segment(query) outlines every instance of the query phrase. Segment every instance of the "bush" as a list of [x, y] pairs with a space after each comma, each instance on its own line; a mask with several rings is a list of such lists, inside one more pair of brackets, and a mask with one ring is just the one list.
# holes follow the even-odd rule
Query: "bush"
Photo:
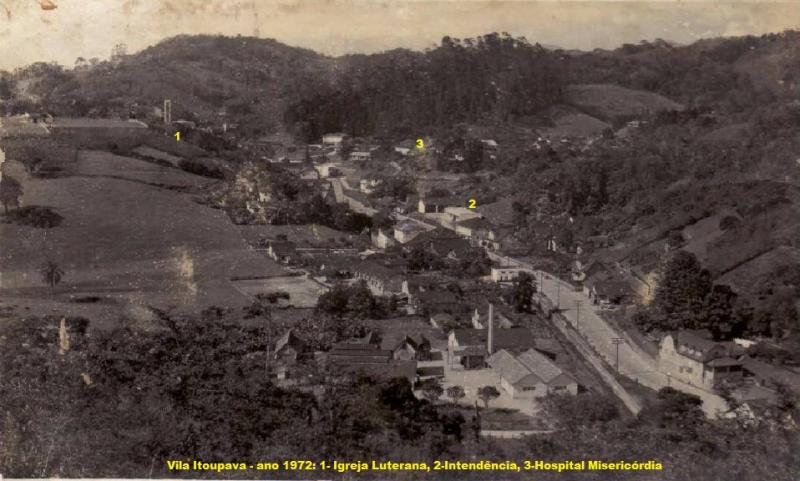
[[204, 163], [192, 160], [182, 159], [178, 164], [179, 168], [187, 172], [201, 176], [219, 179], [224, 179], [224, 174], [218, 167], [204, 164]]
[[37, 206], [25, 206], [10, 212], [7, 216], [8, 221], [20, 225], [27, 225], [39, 228], [50, 228], [58, 226], [64, 218], [47, 207]]
[[720, 220], [719, 224], [719, 228], [724, 231], [724, 230], [728, 230], [736, 227], [741, 224], [741, 220], [735, 216], [729, 215]]

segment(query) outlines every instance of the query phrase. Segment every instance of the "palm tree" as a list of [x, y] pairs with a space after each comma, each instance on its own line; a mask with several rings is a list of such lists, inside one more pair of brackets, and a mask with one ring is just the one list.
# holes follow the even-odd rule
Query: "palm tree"
[[51, 287], [51, 291], [59, 283], [65, 274], [64, 270], [59, 267], [55, 262], [48, 260], [40, 266], [39, 271], [41, 275], [43, 280]]

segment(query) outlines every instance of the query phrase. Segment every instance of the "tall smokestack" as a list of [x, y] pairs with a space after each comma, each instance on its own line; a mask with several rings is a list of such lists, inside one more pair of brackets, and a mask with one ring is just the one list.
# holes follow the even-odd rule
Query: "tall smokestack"
[[493, 304], [489, 304], [488, 318], [488, 322], [487, 351], [490, 356], [493, 352], [494, 347], [493, 318]]

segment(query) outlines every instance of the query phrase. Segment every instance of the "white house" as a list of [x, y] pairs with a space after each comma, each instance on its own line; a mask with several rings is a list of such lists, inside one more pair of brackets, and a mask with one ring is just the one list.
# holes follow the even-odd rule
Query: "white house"
[[322, 163], [313, 167], [319, 172], [319, 176], [322, 178], [326, 178], [333, 177], [339, 174], [338, 164], [334, 163]]
[[662, 340], [658, 356], [658, 368], [661, 372], [695, 386], [711, 390], [724, 380], [729, 380], [733, 381], [741, 379], [743, 374], [743, 362], [741, 358], [744, 351], [733, 342], [716, 342], [707, 338], [708, 334], [703, 331], [682, 330], [676, 333], [666, 335]]
[[511, 282], [515, 280], [523, 273], [527, 273], [533, 276], [533, 273], [529, 269], [517, 267], [492, 267], [490, 271], [490, 277], [492, 281], [497, 283], [504, 282]]
[[329, 145], [337, 146], [343, 142], [347, 137], [347, 135], [343, 133], [328, 133], [323, 135], [322, 140], [324, 145]]
[[351, 161], [367, 161], [371, 159], [371, 152], [367, 151], [352, 151], [349, 155], [348, 159]]
[[534, 349], [529, 349], [516, 357], [502, 348], [489, 357], [487, 363], [495, 373], [499, 375], [501, 387], [515, 399], [525, 399], [542, 397], [552, 394], [567, 394], [576, 395], [578, 391], [578, 385], [575, 379], [545, 356]]

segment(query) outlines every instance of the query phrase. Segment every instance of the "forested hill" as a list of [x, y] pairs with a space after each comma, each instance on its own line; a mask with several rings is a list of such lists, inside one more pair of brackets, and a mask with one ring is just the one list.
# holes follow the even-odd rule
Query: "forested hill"
[[389, 134], [402, 135], [438, 127], [445, 127], [461, 122], [509, 122], [518, 117], [534, 114], [559, 102], [562, 96], [562, 83], [557, 56], [524, 39], [494, 33], [473, 39], [458, 40], [446, 36], [437, 48], [422, 53], [403, 50], [396, 50], [374, 55], [356, 55], [340, 58], [341, 73], [327, 89], [290, 107], [285, 118], [287, 124], [311, 138], [319, 137], [325, 131], [342, 130], [354, 135]]
[[[75, 69], [64, 69], [57, 65], [37, 63], [8, 76], [23, 95], [17, 110], [22, 111], [42, 109], [56, 115], [114, 115], [127, 116], [131, 111], [140, 118], [152, 116], [153, 108], [161, 105], [164, 99], [172, 99], [173, 119], [218, 122], [223, 111], [228, 119], [249, 127], [247, 134], [280, 130], [280, 121], [286, 106], [327, 85], [333, 64], [331, 59], [308, 50], [290, 47], [270, 39], [200, 35], [174, 37], [138, 53], [102, 62], [77, 59]], [[40, 98], [41, 106], [31, 105], [25, 99]]]
[[659, 94], [688, 107], [707, 107], [746, 122], [754, 111], [798, 98], [800, 79], [800, 32], [786, 32], [753, 37], [703, 40], [688, 46], [675, 46], [663, 41], [625, 45], [613, 51], [582, 52], [546, 49], [521, 38], [494, 33], [471, 39], [444, 38], [439, 46], [422, 52], [395, 50], [378, 54], [342, 56], [336, 59], [267, 39], [202, 35], [174, 37], [138, 53], [104, 61], [77, 59], [74, 69], [41, 62], [11, 74], [0, 72], [0, 99], [16, 94], [15, 111], [45, 110], [57, 115], [126, 115], [133, 110], [140, 119], [149, 115], [166, 98], [173, 100], [173, 117], [218, 123], [221, 110], [244, 126], [244, 135], [288, 129], [315, 139], [324, 131], [343, 130], [355, 135], [380, 134], [402, 135], [434, 128], [447, 128], [460, 122], [497, 124], [511, 123], [561, 103], [568, 85], [609, 84]]

